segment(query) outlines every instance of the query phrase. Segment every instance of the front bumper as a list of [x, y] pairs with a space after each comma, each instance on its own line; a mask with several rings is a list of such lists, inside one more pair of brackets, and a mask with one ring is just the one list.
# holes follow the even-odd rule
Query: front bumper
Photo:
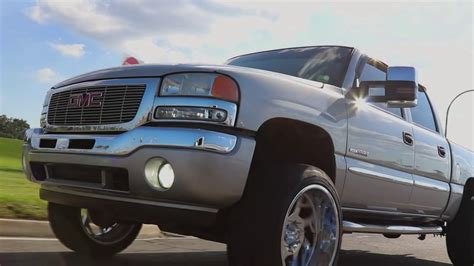
[[[119, 135], [82, 135], [46, 134], [37, 129], [29, 131], [23, 153], [23, 161], [25, 173], [30, 180], [42, 184], [42, 198], [49, 201], [46, 191], [81, 197], [107, 201], [109, 207], [112, 201], [137, 205], [149, 205], [207, 212], [216, 212], [220, 209], [228, 207], [237, 202], [243, 194], [255, 146], [255, 139], [248, 137], [231, 135], [207, 130], [184, 128], [147, 127], [143, 126]], [[52, 177], [49, 168], [55, 165], [66, 165], [74, 172], [77, 165], [105, 169], [120, 168], [126, 170], [128, 181], [126, 190], [117, 191], [109, 189], [105, 183], [93, 184], [80, 180], [64, 180], [56, 176]], [[159, 191], [151, 187], [144, 178], [144, 168], [147, 161], [155, 157], [165, 158], [172, 166], [175, 172], [175, 183], [168, 191]], [[77, 145], [70, 145], [75, 141], [92, 140], [93, 146], [79, 149]], [[38, 175], [38, 166], [45, 169], [44, 176]], [[68, 204], [67, 200], [62, 201], [55, 197], [54, 202]], [[104, 205], [96, 208], [109, 208]], [[103, 174], [104, 181], [108, 175]], [[49, 141], [42, 144], [44, 139]]]

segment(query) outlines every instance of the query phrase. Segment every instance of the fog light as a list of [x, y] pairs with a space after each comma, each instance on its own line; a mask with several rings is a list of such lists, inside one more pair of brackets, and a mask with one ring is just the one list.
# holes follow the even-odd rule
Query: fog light
[[174, 173], [172, 166], [168, 163], [165, 163], [160, 169], [158, 175], [158, 180], [161, 187], [165, 189], [169, 189], [173, 185], [175, 176]]
[[162, 158], [153, 158], [146, 163], [145, 168], [145, 177], [148, 183], [155, 188], [161, 190], [166, 190], [172, 187], [175, 177], [173, 169], [171, 165]]

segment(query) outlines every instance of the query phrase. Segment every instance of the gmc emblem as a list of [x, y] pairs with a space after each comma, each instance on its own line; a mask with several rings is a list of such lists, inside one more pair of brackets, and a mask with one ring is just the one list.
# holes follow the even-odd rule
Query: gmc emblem
[[71, 94], [69, 100], [68, 107], [98, 107], [102, 106], [102, 100], [101, 98], [103, 94], [102, 92], [91, 92], [89, 93], [75, 94]]

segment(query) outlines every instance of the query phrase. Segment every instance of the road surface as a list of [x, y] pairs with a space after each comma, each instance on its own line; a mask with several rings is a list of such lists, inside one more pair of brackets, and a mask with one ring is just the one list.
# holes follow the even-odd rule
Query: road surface
[[[138, 239], [126, 250], [113, 258], [99, 261], [87, 259], [76, 255], [65, 248], [55, 239], [7, 238], [0, 238], [0, 266], [16, 265], [75, 266], [91, 265], [118, 266], [143, 266], [147, 265], [182, 266], [186, 265], [201, 266], [228, 266], [225, 251], [225, 245], [193, 238], [166, 238]], [[343, 245], [340, 257], [339, 266], [355, 265], [374, 266], [410, 266], [414, 265], [421, 266], [440, 266], [451, 265], [446, 252], [444, 238], [428, 236], [425, 241], [420, 241], [414, 236], [406, 236], [393, 240], [376, 235], [355, 234], [344, 236]]]

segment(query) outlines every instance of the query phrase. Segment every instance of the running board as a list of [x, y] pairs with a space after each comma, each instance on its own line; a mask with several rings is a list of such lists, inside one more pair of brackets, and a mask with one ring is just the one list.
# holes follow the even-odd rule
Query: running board
[[344, 233], [366, 233], [389, 234], [439, 234], [443, 232], [443, 228], [440, 226], [414, 226], [392, 225], [379, 225], [356, 223], [347, 221], [343, 221], [343, 227]]

